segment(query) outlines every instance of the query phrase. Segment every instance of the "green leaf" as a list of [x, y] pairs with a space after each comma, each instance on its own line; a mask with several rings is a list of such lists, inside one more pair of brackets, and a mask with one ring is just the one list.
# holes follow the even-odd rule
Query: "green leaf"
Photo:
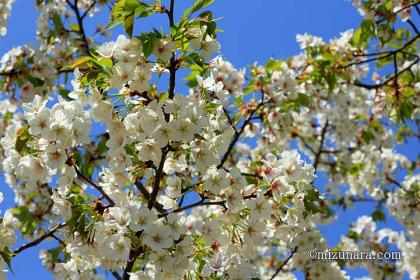
[[366, 19], [362, 21], [361, 26], [357, 29], [356, 30], [353, 35], [352, 42], [353, 44], [358, 46], [365, 47], [369, 41], [371, 37], [375, 35], [375, 20], [371, 18], [366, 18]]
[[124, 28], [128, 36], [131, 38], [133, 33], [134, 27], [134, 21], [135, 13], [134, 11], [125, 16], [124, 21]]
[[199, 10], [209, 5], [215, 1], [213, 0], [196, 0], [192, 6], [186, 10], [185, 11], [182, 17], [184, 19], [185, 19], [190, 15]]
[[99, 64], [104, 67], [108, 68], [112, 68], [113, 67], [113, 63], [112, 59], [108, 58], [104, 58], [106, 57], [102, 58], [97, 61], [98, 63]]
[[141, 3], [137, 0], [125, 0], [124, 9], [126, 11], [135, 11], [136, 9], [140, 4]]
[[62, 88], [61, 87], [58, 91], [59, 95], [63, 97], [66, 101], [71, 101], [73, 100], [70, 96], [69, 98], [69, 93], [72, 91]]
[[311, 101], [310, 97], [307, 95], [302, 93], [298, 93], [297, 101], [299, 105], [307, 107], [310, 105], [310, 101]]
[[356, 29], [353, 35], [352, 41], [355, 45], [359, 45], [360, 44], [360, 40], [362, 35], [362, 30], [360, 27]]
[[350, 231], [347, 233], [347, 237], [348, 237], [356, 241], [359, 237], [359, 236], [356, 232], [352, 231]]
[[56, 12], [53, 16], [52, 20], [56, 30], [62, 30], [63, 28], [63, 26], [60, 15], [57, 13]]
[[143, 32], [140, 36], [136, 37], [142, 42], [143, 48], [143, 52], [146, 57], [150, 55], [153, 50], [155, 43], [158, 39], [162, 38], [164, 36], [157, 30], [155, 29], [151, 32]]
[[272, 72], [280, 70], [282, 61], [281, 60], [277, 60], [270, 58], [268, 62], [266, 63], [265, 67], [268, 72], [272, 73]]
[[32, 76], [28, 76], [27, 78], [31, 84], [35, 87], [39, 87], [43, 85], [44, 83], [45, 82], [40, 79]]
[[386, 217], [383, 211], [379, 210], [374, 211], [371, 215], [373, 220], [376, 221], [385, 221], [386, 219]]
[[413, 104], [409, 102], [405, 101], [399, 105], [399, 109], [397, 113], [398, 119], [401, 121], [406, 121], [408, 118], [408, 120], [412, 118], [413, 106]]
[[62, 68], [61, 70], [72, 70], [78, 67], [85, 66], [88, 64], [88, 63], [92, 58], [88, 56], [84, 56], [77, 58], [70, 62], [70, 64]]
[[119, 0], [114, 6], [111, 12], [111, 17], [110, 22], [106, 28], [111, 28], [123, 23], [126, 32], [131, 38], [133, 33], [134, 27], [134, 21], [135, 17], [146, 17], [156, 12], [154, 9], [154, 6], [152, 6], [137, 0]]
[[335, 87], [336, 85], [337, 78], [335, 74], [331, 71], [329, 71], [326, 76], [325, 78], [327, 82], [329, 91], [331, 93]]
[[111, 28], [121, 23], [124, 11], [125, 11], [125, 0], [121, 0], [117, 2], [114, 5], [110, 14], [110, 22], [107, 27], [107, 28]]
[[49, 250], [48, 250], [51, 256], [51, 263], [56, 263], [58, 261], [60, 253], [62, 252], [62, 250], [60, 246], [57, 247]]
[[14, 255], [14, 253], [7, 247], [6, 247], [2, 250], [4, 251], [0, 251], [0, 255], [3, 259], [4, 261], [8, 266], [11, 272], [13, 273], [13, 271], [11, 265], [11, 261]]
[[29, 141], [30, 137], [28, 126], [25, 126], [21, 128], [15, 133], [17, 134], [17, 138], [15, 144], [16, 151], [17, 151], [22, 155], [26, 155], [27, 153], [28, 148], [27, 147], [27, 142]]
[[70, 30], [76, 32], [80, 32], [80, 26], [78, 24], [70, 23]]

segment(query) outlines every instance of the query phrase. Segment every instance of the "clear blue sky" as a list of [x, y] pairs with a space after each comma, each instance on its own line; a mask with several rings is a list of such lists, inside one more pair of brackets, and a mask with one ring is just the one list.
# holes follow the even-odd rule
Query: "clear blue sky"
[[[287, 1], [273, 0], [217, 0], [211, 7], [215, 17], [224, 17], [218, 22], [218, 26], [225, 31], [219, 34], [219, 40], [222, 45], [222, 54], [236, 66], [241, 67], [252, 64], [256, 61], [263, 63], [270, 57], [285, 58], [298, 53], [299, 49], [295, 39], [296, 34], [307, 32], [328, 39], [337, 36], [345, 30], [358, 27], [361, 18], [349, 0], [324, 0], [320, 1], [312, 0]], [[36, 44], [35, 33], [37, 12], [32, 1], [28, 0], [16, 0], [9, 23], [8, 35], [0, 38], [0, 51], [1, 55], [13, 47], [28, 43]], [[14, 275], [9, 275], [9, 279], [53, 279], [43, 267], [38, 257], [38, 249], [48, 244], [22, 252], [13, 261]], [[350, 223], [355, 221], [362, 214], [369, 214], [374, 211], [372, 205], [359, 205], [356, 209], [349, 211], [342, 215], [339, 224], [320, 228], [329, 241], [329, 246], [334, 246], [347, 231]], [[5, 195], [5, 201], [0, 207], [3, 211], [10, 204], [11, 194], [4, 182], [4, 178], [0, 176], [0, 189]], [[178, 0], [176, 6], [178, 16], [192, 1]], [[407, 152], [418, 147], [418, 143], [413, 143], [401, 148]], [[363, 271], [358, 270], [350, 273], [353, 277], [367, 274]], [[141, 23], [136, 25], [136, 31], [149, 27], [150, 23], [143, 25]], [[391, 220], [391, 227], [398, 230], [402, 229], [396, 223]], [[101, 17], [103, 24], [107, 24], [107, 17]], [[322, 185], [325, 181], [321, 179], [315, 183]]]

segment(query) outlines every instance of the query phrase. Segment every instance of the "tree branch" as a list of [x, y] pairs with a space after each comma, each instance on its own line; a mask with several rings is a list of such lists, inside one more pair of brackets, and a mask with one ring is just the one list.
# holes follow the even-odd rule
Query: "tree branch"
[[388, 57], [393, 55], [393, 53], [402, 51], [403, 50], [418, 40], [420, 37], [419, 35], [417, 35], [410, 40], [406, 42], [403, 46], [399, 48], [394, 50], [377, 52], [364, 54], [356, 54], [353, 56], [358, 57], [367, 57], [376, 56], [387, 55], [380, 59]]
[[[373, 84], [366, 84], [359, 82], [354, 83], [355, 86], [362, 87], [368, 89], [377, 89], [382, 87], [386, 85], [391, 81], [394, 80], [394, 75], [388, 78], [388, 79], [381, 83], [372, 85]], [[405, 72], [410, 70], [411, 68], [412, 67], [420, 61], [420, 58], [415, 59], [412, 63], [402, 70], [397, 73], [399, 75], [400, 75]]]
[[114, 271], [111, 272], [111, 273], [114, 277], [114, 278], [118, 280], [122, 280], [123, 279], [119, 274], [118, 272]]
[[169, 20], [170, 27], [174, 26], [174, 7], [175, 1], [173, 0], [171, 0], [170, 4], [170, 8], [167, 12]]
[[323, 149], [323, 147], [327, 130], [327, 128], [329, 124], [328, 119], [327, 119], [323, 128], [322, 127], [321, 138], [320, 145], [317, 152], [316, 152], [313, 165], [316, 173], [317, 169], [320, 159]]
[[[144, 186], [141, 182], [140, 180], [136, 180], [135, 183], [135, 185], [137, 188], [141, 193], [145, 199], [149, 202], [150, 200], [150, 193], [146, 190]], [[157, 202], [156, 201], [154, 206], [157, 211], [161, 213], [164, 213], [165, 211], [163, 205]]]
[[206, 199], [204, 198], [199, 201], [195, 203], [181, 207], [165, 213], [158, 215], [159, 218], [165, 217], [169, 214], [172, 213], [177, 213], [182, 212], [186, 210], [200, 206], [213, 205], [218, 205], [224, 207], [226, 210], [227, 208], [225, 204], [225, 201], [203, 201]]
[[103, 189], [103, 188], [98, 185], [91, 179], [85, 175], [78, 169], [76, 165], [72, 165], [75, 169], [77, 175], [82, 178], [87, 182], [101, 193], [104, 198], [108, 201], [110, 206], [112, 207], [116, 204], [115, 203], [106, 193]]
[[163, 170], [165, 159], [166, 161], [166, 156], [168, 152], [165, 148], [162, 153], [162, 154], [159, 166], [156, 172], [155, 178], [154, 180], [152, 192], [150, 196], [150, 199], [148, 204], [148, 208], [151, 209], [156, 206], [155, 205], [155, 204], [160, 187], [160, 181], [163, 174]]
[[273, 280], [280, 272], [288, 263], [296, 252], [297, 251], [297, 247], [295, 247], [291, 252], [289, 256], [286, 258], [273, 275], [270, 279], [271, 280]]
[[[162, 154], [160, 162], [158, 167], [156, 171], [152, 192], [148, 201], [148, 208], [151, 209], [154, 207], [158, 207], [156, 203], [157, 196], [160, 188], [160, 181], [163, 174], [163, 169], [167, 154], [169, 151], [169, 147], [167, 146], [162, 149]], [[176, 74], [177, 68], [177, 61], [175, 57], [176, 53], [177, 52], [173, 52], [170, 60], [170, 64], [168, 68], [170, 73], [169, 81], [168, 98], [173, 100], [175, 93]], [[132, 271], [135, 262], [138, 257], [142, 252], [141, 247], [140, 249], [136, 249], [132, 247], [129, 254], [129, 259], [126, 264], [123, 275], [123, 280], [129, 280], [131, 271]], [[170, 9], [166, 12], [168, 15], [170, 27], [174, 26], [174, 0], [171, 0], [170, 5]], [[164, 116], [167, 123], [170, 119], [170, 114], [164, 113]], [[135, 234], [139, 237], [142, 235], [142, 231]]]
[[412, 21], [411, 19], [408, 19], [407, 22], [412, 28], [417, 35], [418, 37], [420, 34], [420, 33], [417, 27]]
[[16, 255], [25, 250], [32, 247], [36, 246], [49, 237], [53, 237], [54, 233], [59, 229], [67, 225], [65, 224], [67, 223], [62, 223], [54, 227], [48, 232], [34, 240], [33, 241], [23, 245], [17, 249], [13, 251], [13, 254]]
[[255, 109], [251, 111], [239, 130], [239, 132], [236, 128], [235, 131], [234, 136], [229, 145], [227, 150], [223, 156], [221, 160], [221, 161], [217, 167], [218, 168], [222, 167], [228, 158], [231, 152], [239, 139], [245, 128], [250, 122], [253, 115], [253, 114], [265, 104], [263, 101], [264, 98], [262, 98], [261, 102], [257, 105]]
[[407, 9], [412, 7], [413, 6], [417, 9], [418, 9], [417, 5], [420, 4], [420, 1], [417, 1], [417, 2], [409, 4], [396, 11], [395, 14], [397, 14]]
[[401, 183], [396, 180], [392, 178], [387, 174], [385, 175], [385, 179], [389, 182], [393, 184], [405, 192], [407, 192], [407, 190], [403, 187]]
[[85, 11], [81, 16], [82, 21], [83, 20], [93, 8], [95, 6], [96, 2], [96, 0], [92, 2], [92, 3]]
[[72, 3], [68, 0], [66, 0], [66, 2], [74, 12], [79, 26], [79, 32], [81, 36], [81, 38], [84, 44], [86, 51], [88, 55], [91, 55], [90, 49], [86, 34], [84, 29], [83, 20], [83, 19], [78, 8], [78, 0], [75, 0], [74, 4]]
[[399, 93], [398, 76], [398, 72], [397, 57], [397, 53], [394, 53], [393, 57], [394, 71], [394, 79], [395, 95], [397, 100], [399, 100]]

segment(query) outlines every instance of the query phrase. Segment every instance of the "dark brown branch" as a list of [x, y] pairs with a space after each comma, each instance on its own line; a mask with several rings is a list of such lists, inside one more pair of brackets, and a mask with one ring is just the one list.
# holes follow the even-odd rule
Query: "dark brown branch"
[[[137, 249], [132, 248], [130, 251], [128, 260], [125, 268], [123, 274], [122, 279], [125, 280], [129, 280], [130, 278], [130, 274], [134, 266], [134, 264], [135, 262], [142, 252], [142, 250], [141, 248]], [[142, 231], [137, 233], [137, 236], [140, 237], [142, 233]]]
[[61, 246], [65, 248], [66, 247], [66, 243], [55, 235], [56, 234], [51, 234], [51, 237], [56, 240], [61, 244]]
[[[365, 84], [363, 83], [357, 82], [353, 85], [360, 87], [362, 87], [368, 89], [377, 89], [382, 87], [386, 85], [391, 81], [394, 80], [394, 75], [388, 78], [388, 79], [381, 83], [372, 85], [373, 84]], [[402, 70], [398, 72], [398, 75], [400, 75], [405, 72], [410, 70], [411, 68], [412, 67], [420, 61], [420, 58], [415, 59], [412, 63]]]
[[387, 173], [385, 176], [385, 179], [389, 182], [393, 184], [405, 192], [407, 192], [407, 191], [402, 185], [402, 184], [393, 178], [391, 178]]
[[262, 179], [262, 176], [259, 175], [255, 173], [256, 174], [252, 173], [249, 173], [241, 172], [241, 175], [245, 176], [252, 177], [260, 179]]
[[290, 254], [283, 262], [276, 271], [270, 279], [271, 280], [273, 280], [280, 272], [288, 263], [296, 252], [297, 251], [297, 247], [295, 247], [291, 252]]
[[[406, 42], [403, 46], [399, 48], [394, 50], [377, 52], [364, 54], [356, 54], [353, 56], [357, 57], [361, 57], [359, 56], [365, 57], [378, 56], [387, 55], [380, 59], [388, 57], [393, 55], [393, 53], [399, 52], [403, 50], [418, 40], [420, 37], [419, 35], [417, 35], [410, 40]], [[344, 66], [347, 67], [349, 66]]]
[[204, 198], [199, 201], [195, 203], [190, 204], [183, 207], [178, 208], [168, 212], [158, 215], [159, 218], [166, 217], [168, 214], [173, 213], [177, 213], [182, 212], [186, 210], [200, 206], [213, 205], [218, 205], [224, 207], [226, 210], [227, 208], [225, 204], [225, 201], [203, 201], [205, 200]]
[[323, 149], [324, 142], [326, 137], [327, 129], [329, 124], [328, 119], [327, 119], [324, 126], [323, 127], [321, 132], [321, 136], [320, 145], [317, 152], [316, 152], [313, 165], [316, 173], [317, 169], [320, 159]]
[[67, 223], [62, 223], [54, 227], [48, 232], [34, 240], [33, 241], [23, 245], [17, 249], [13, 251], [13, 254], [16, 255], [25, 250], [32, 247], [36, 246], [49, 237], [52, 237], [57, 230], [65, 226], [66, 224]]
[[185, 197], [186, 193], [185, 191], [181, 196], [178, 202], [178, 207], [182, 207]]
[[[150, 200], [150, 193], [146, 190], [144, 186], [141, 182], [140, 180], [136, 180], [135, 183], [135, 185], [137, 188], [141, 193], [145, 199], [149, 202]], [[163, 205], [156, 201], [154, 206], [157, 211], [161, 213], [164, 213], [165, 211]]]
[[169, 19], [170, 21], [170, 27], [174, 26], [174, 6], [175, 0], [171, 0], [170, 5]]
[[413, 20], [408, 19], [407, 22], [412, 28], [417, 35], [418, 37], [420, 34], [420, 33], [417, 27], [412, 21]]
[[298, 137], [304, 146], [306, 148], [314, 155], [316, 155], [317, 152], [308, 144], [302, 136], [298, 135]]
[[12, 71], [10, 72], [0, 72], [0, 76], [8, 77], [12, 77], [20, 74], [20, 71]]
[[107, 195], [103, 189], [103, 188], [98, 185], [91, 179], [82, 173], [77, 167], [78, 166], [73, 165], [78, 176], [82, 178], [83, 179], [100, 192], [105, 199], [109, 202], [109, 206], [111, 206], [111, 207], [115, 205], [115, 202]]
[[[173, 99], [175, 87], [176, 79], [177, 62], [175, 56], [175, 52], [174, 52], [171, 57], [169, 69], [170, 75], [169, 85], [168, 96], [169, 99]], [[170, 27], [174, 27], [174, 0], [171, 0], [170, 4], [170, 8], [167, 12], [169, 20]], [[169, 119], [169, 115], [167, 114], [166, 113], [165, 117], [168, 122]]]
[[80, 13], [78, 6], [78, 0], [75, 0], [74, 4], [72, 3], [68, 0], [66, 0], [66, 2], [74, 12], [79, 26], [79, 32], [81, 36], [81, 38], [84, 44], [86, 51], [88, 55], [91, 55], [90, 49], [86, 34], [84, 28], [83, 19]]
[[114, 271], [111, 272], [111, 273], [114, 277], [114, 278], [118, 280], [122, 280], [123, 279], [119, 274], [118, 272]]
[[393, 57], [394, 71], [394, 79], [395, 95], [397, 100], [399, 100], [399, 93], [398, 76], [398, 72], [397, 57], [397, 53], [394, 53]]
[[375, 61], [384, 59], [390, 57], [393, 53], [390, 52], [390, 53], [385, 54], [379, 57], [376, 57], [364, 60], [358, 61], [353, 62], [342, 67], [342, 68], [346, 68], [350, 67], [354, 65], [358, 65], [367, 63]]
[[263, 101], [263, 97], [261, 101], [258, 105], [257, 105], [255, 109], [251, 111], [239, 130], [235, 129], [235, 133], [233, 138], [230, 143], [227, 150], [223, 156], [220, 163], [217, 167], [217, 168], [221, 168], [224, 164], [228, 158], [231, 152], [239, 139], [245, 128], [250, 122], [252, 117], [257, 110], [261, 108], [265, 103]]
[[417, 5], [420, 4], [420, 1], [416, 1], [418, 2], [412, 3], [403, 7], [395, 12], [395, 14], [397, 14], [407, 9], [412, 7], [413, 6], [417, 9], [418, 9]]
[[[151, 209], [154, 207], [157, 209], [160, 208], [156, 202], [157, 196], [159, 192], [160, 186], [161, 177], [163, 176], [163, 169], [166, 158], [169, 151], [169, 147], [168, 146], [162, 149], [162, 154], [159, 165], [157, 169], [153, 184], [152, 192], [148, 200], [148, 208]], [[168, 98], [173, 99], [175, 94], [176, 74], [178, 61], [177, 61], [175, 56], [177, 52], [173, 52], [168, 69], [170, 74], [169, 81]], [[129, 259], [124, 270], [123, 277], [124, 280], [129, 280], [131, 271], [132, 271], [135, 262], [138, 257], [143, 251], [139, 249], [131, 248], [129, 255]], [[170, 27], [174, 27], [174, 4], [175, 0], [171, 0], [170, 5], [170, 9], [166, 11], [167, 15], [168, 15]], [[164, 115], [167, 122], [170, 120], [170, 115], [166, 113]], [[142, 233], [141, 231], [136, 234], [140, 237]]]
[[229, 123], [234, 130], [236, 134], [238, 132], [233, 122], [233, 121], [225, 107], [223, 105], [223, 111]]
[[363, 197], [350, 197], [349, 200], [351, 200], [353, 202], [367, 202], [378, 203], [378, 201], [376, 200]]
[[160, 181], [163, 174], [163, 169], [166, 158], [166, 156], [168, 152], [167, 150], [163, 150], [159, 166], [156, 172], [156, 174], [154, 180], [152, 192], [150, 196], [150, 199], [148, 204], [148, 208], [151, 209], [156, 206], [155, 205], [155, 204], [160, 187]]
[[94, 7], [96, 3], [96, 0], [92, 2], [92, 3], [85, 11], [81, 16], [82, 21]]

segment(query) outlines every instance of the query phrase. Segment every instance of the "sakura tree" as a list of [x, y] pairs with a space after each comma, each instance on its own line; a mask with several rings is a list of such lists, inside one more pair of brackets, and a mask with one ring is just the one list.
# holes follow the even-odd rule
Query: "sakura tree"
[[[4, 54], [0, 63], [1, 169], [15, 197], [4, 197], [0, 191], [0, 200], [14, 200], [16, 206], [0, 214], [0, 279], [6, 278], [5, 270], [13, 270], [13, 258], [25, 250], [37, 250], [36, 246], [49, 239], [48, 248], [40, 250], [39, 255], [45, 267], [58, 279], [101, 279], [112, 276], [119, 279], [295, 279], [295, 272], [300, 271], [309, 279], [349, 279], [345, 268], [364, 267], [373, 279], [420, 278], [420, 163], [396, 151], [397, 145], [408, 140], [420, 141], [420, 103], [419, 30], [415, 23], [420, 17], [420, 2], [412, 0], [355, 0], [354, 5], [364, 18], [359, 28], [342, 32], [340, 37], [329, 41], [307, 34], [297, 36], [302, 53], [284, 60], [271, 59], [264, 64], [254, 64], [248, 69], [237, 69], [219, 53], [217, 17], [207, 8], [214, 0], [194, 0], [180, 17], [175, 16], [176, 1], [102, 0], [38, 0], [37, 46], [23, 45]], [[357, 218], [333, 250], [384, 252], [397, 247], [404, 260], [376, 262], [317, 261], [308, 258], [307, 249], [327, 250], [327, 242], [317, 226], [341, 220], [335, 210], [356, 207], [361, 203], [374, 203], [376, 211]], [[13, 0], [0, 0], [0, 36], [5, 34]], [[84, 19], [109, 12], [109, 22], [99, 22], [95, 35], [86, 32]], [[162, 18], [167, 28], [142, 30], [141, 23], [151, 17]], [[377, 226], [377, 222], [385, 223], [388, 215], [403, 225], [403, 232]], [[126, 32], [112, 42], [108, 35], [121, 24]], [[316, 185], [315, 177], [327, 177], [328, 184]]]

